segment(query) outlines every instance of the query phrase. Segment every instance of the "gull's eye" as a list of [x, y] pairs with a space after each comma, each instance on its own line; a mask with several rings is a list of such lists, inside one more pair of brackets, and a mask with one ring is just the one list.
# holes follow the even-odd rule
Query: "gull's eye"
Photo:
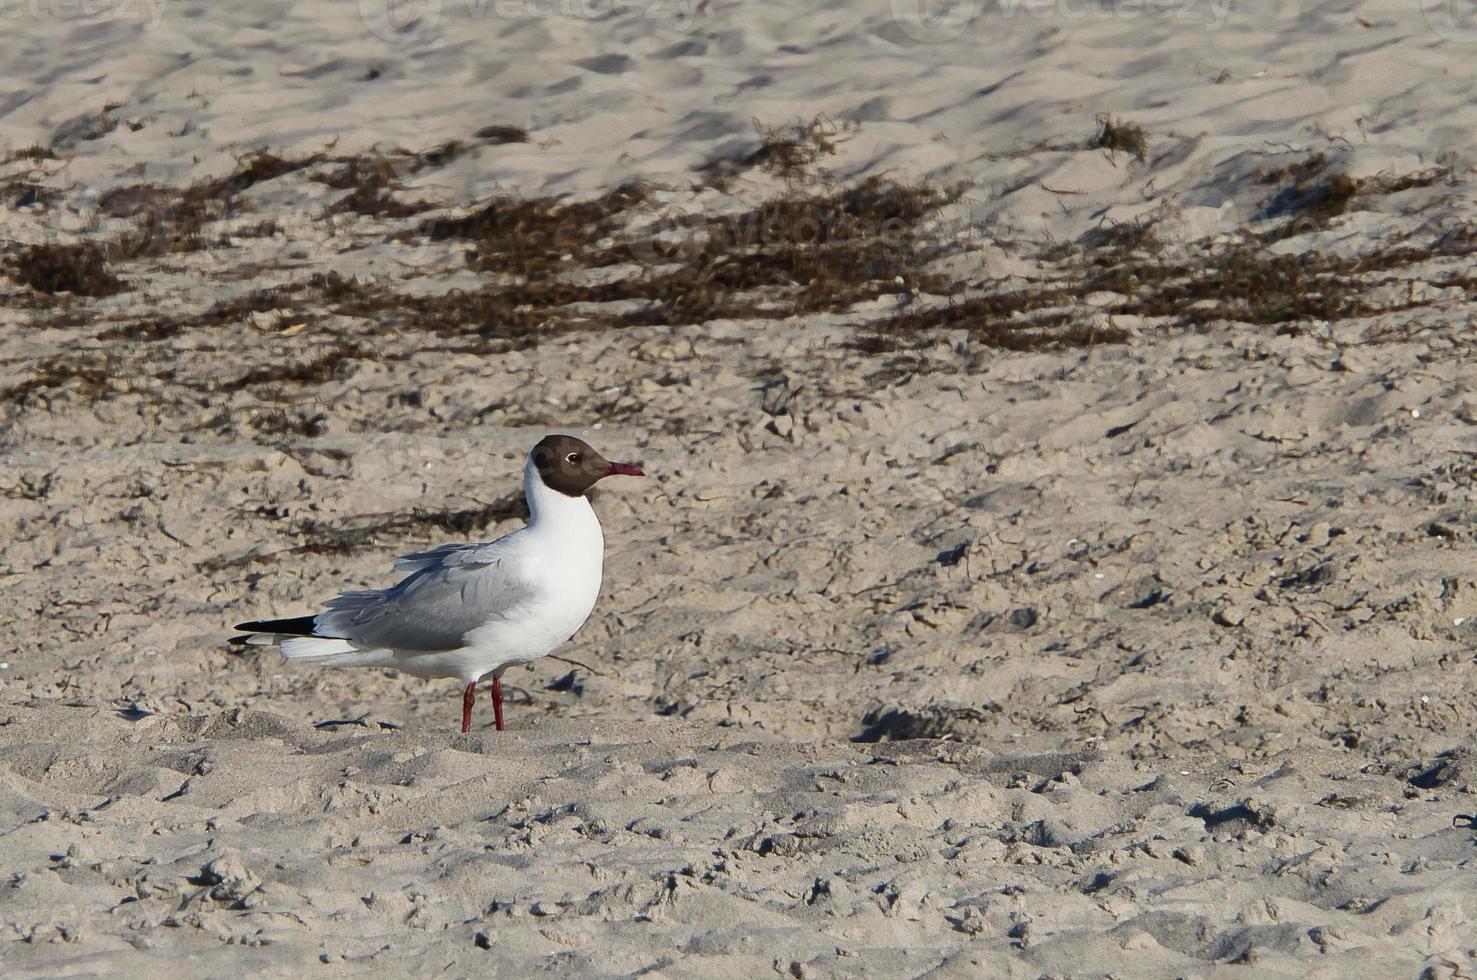
[[578, 452], [572, 452], [565, 457], [566, 461], [572, 464], [577, 464], [581, 458]]

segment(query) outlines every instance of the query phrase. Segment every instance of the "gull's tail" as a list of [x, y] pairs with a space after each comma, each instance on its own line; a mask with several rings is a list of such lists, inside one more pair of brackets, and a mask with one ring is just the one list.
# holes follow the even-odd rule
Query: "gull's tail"
[[363, 651], [344, 638], [319, 636], [315, 634], [317, 616], [310, 615], [283, 619], [254, 621], [238, 624], [235, 628], [249, 634], [232, 638], [233, 643], [255, 646], [279, 645], [283, 656], [289, 659], [315, 660], [327, 666], [352, 665], [368, 658], [363, 655], [377, 651]]

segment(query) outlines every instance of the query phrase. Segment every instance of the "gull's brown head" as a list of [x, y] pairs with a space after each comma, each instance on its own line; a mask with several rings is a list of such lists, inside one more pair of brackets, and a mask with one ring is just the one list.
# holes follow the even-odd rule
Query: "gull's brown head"
[[613, 462], [607, 459], [582, 440], [572, 436], [559, 434], [546, 436], [532, 450], [531, 457], [543, 483], [551, 489], [571, 497], [578, 497], [584, 494], [599, 480], [612, 475], [645, 476], [643, 470], [634, 464]]

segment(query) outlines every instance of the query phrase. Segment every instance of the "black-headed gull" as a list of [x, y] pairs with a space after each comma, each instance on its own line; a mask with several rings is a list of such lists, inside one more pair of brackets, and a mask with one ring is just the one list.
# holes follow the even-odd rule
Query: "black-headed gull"
[[315, 615], [242, 623], [235, 628], [253, 635], [237, 639], [250, 644], [279, 643], [284, 657], [320, 666], [390, 667], [425, 678], [456, 677], [465, 684], [461, 732], [469, 732], [477, 682], [491, 674], [496, 730], [504, 730], [500, 677], [508, 667], [540, 659], [574, 636], [593, 610], [602, 579], [603, 534], [585, 493], [598, 481], [612, 475], [645, 476], [638, 465], [611, 462], [579, 438], [549, 434], [532, 449], [524, 468], [524, 491], [531, 516], [526, 526], [492, 542], [447, 544], [398, 558], [393, 569], [411, 573], [389, 589], [347, 591], [325, 603], [326, 611]]

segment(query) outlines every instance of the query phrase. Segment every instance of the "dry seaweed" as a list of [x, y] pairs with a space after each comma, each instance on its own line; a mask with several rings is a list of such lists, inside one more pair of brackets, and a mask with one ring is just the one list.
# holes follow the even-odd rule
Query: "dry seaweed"
[[42, 392], [74, 386], [79, 394], [90, 400], [103, 397], [114, 389], [117, 370], [110, 358], [105, 355], [83, 355], [52, 360], [41, 365], [31, 377], [0, 391], [0, 400], [17, 404], [29, 404], [34, 396]]
[[[1465, 258], [1477, 253], [1477, 230], [1459, 227], [1431, 243], [1391, 245], [1357, 257], [1343, 257], [1315, 251], [1292, 254], [1270, 253], [1257, 235], [1246, 233], [1229, 249], [1203, 249], [1175, 259], [1138, 247], [1144, 236], [1129, 234], [1127, 245], [1088, 249], [1064, 262], [1058, 280], [1027, 287], [1016, 286], [946, 304], [905, 311], [858, 333], [857, 348], [874, 353], [895, 353], [932, 343], [928, 332], [939, 329], [963, 329], [977, 343], [1014, 350], [1044, 349], [1126, 341], [1127, 332], [1111, 325], [1113, 316], [1128, 315], [1171, 322], [1185, 328], [1230, 321], [1275, 327], [1281, 333], [1297, 333], [1308, 323], [1397, 312], [1423, 304], [1419, 301], [1394, 302], [1376, 298], [1376, 291], [1387, 283], [1379, 274], [1440, 259]], [[1106, 328], [1093, 327], [1072, 311], [1082, 309], [1088, 296], [1115, 293], [1119, 298], [1094, 310], [1108, 319]], [[1445, 283], [1474, 291], [1464, 277], [1455, 277]]]
[[205, 199], [220, 199], [236, 195], [258, 184], [330, 160], [326, 153], [319, 153], [303, 158], [290, 159], [262, 150], [241, 159], [236, 169], [227, 176], [195, 185], [186, 194]]
[[649, 309], [617, 318], [622, 324], [676, 324], [715, 318], [775, 318], [819, 311], [836, 311], [910, 286], [940, 293], [953, 292], [954, 285], [923, 273], [922, 266], [931, 256], [920, 235], [920, 225], [961, 192], [926, 184], [909, 185], [874, 176], [854, 186], [825, 194], [788, 194], [741, 213], [706, 223], [696, 240], [665, 241], [652, 238], [628, 248], [666, 260], [679, 260], [675, 266], [644, 277], [618, 281], [590, 290], [588, 298], [598, 302], [643, 299], [654, 303]]
[[838, 124], [825, 115], [819, 115], [807, 122], [799, 121], [783, 127], [769, 127], [755, 120], [753, 126], [760, 144], [749, 152], [736, 156], [721, 156], [708, 161], [698, 168], [708, 184], [723, 190], [731, 179], [748, 170], [756, 169], [794, 184], [819, 176], [813, 168], [822, 157], [834, 155], [847, 134], [856, 128], [856, 123]]
[[1428, 187], [1450, 176], [1450, 169], [1439, 167], [1410, 173], [1357, 178], [1339, 171], [1327, 172], [1328, 160], [1324, 154], [1312, 154], [1306, 158], [1263, 171], [1258, 175], [1259, 183], [1276, 185], [1277, 189], [1262, 206], [1261, 217], [1271, 219], [1287, 219], [1262, 236], [1264, 243], [1271, 243], [1324, 228], [1334, 218], [1359, 208], [1362, 199], [1394, 194], [1415, 188]]
[[125, 259], [198, 251], [214, 244], [229, 244], [229, 239], [219, 234], [213, 239], [206, 235], [207, 226], [228, 220], [246, 207], [238, 198], [241, 193], [257, 185], [297, 171], [339, 159], [320, 153], [301, 158], [284, 158], [265, 150], [242, 157], [234, 171], [226, 176], [198, 182], [182, 190], [166, 188], [151, 184], [132, 185], [116, 188], [99, 200], [100, 209], [113, 216], [137, 218], [134, 229], [123, 235], [112, 248], [112, 254]]
[[52, 150], [39, 144], [34, 144], [14, 151], [5, 158], [4, 163], [19, 159], [36, 160], [53, 160], [57, 157]]
[[374, 356], [370, 350], [351, 343], [339, 342], [305, 363], [267, 364], [250, 370], [219, 385], [220, 390], [229, 392], [265, 384], [319, 384], [351, 375], [354, 369], [353, 361]]
[[474, 136], [493, 145], [528, 142], [530, 138], [529, 133], [524, 128], [506, 125], [490, 125], [481, 128], [475, 132]]
[[568, 270], [571, 263], [590, 254], [602, 240], [616, 233], [620, 227], [619, 217], [648, 200], [649, 189], [642, 183], [626, 183], [594, 200], [571, 203], [550, 197], [527, 198], [499, 197], [463, 217], [434, 219], [422, 225], [421, 232], [433, 240], [464, 239], [476, 244], [467, 261], [474, 269], [534, 277], [554, 275]]
[[275, 560], [283, 556], [300, 554], [343, 555], [378, 546], [384, 542], [436, 535], [472, 536], [501, 521], [528, 518], [527, 505], [521, 493], [506, 495], [490, 503], [455, 510], [439, 511], [417, 508], [407, 514], [375, 514], [345, 527], [311, 519], [295, 522], [287, 533], [290, 538], [301, 543], [283, 551], [247, 554], [239, 557], [211, 559], [196, 566], [203, 572], [213, 572]]
[[332, 299], [342, 295], [341, 278], [334, 272], [309, 280], [256, 290], [241, 296], [218, 301], [203, 313], [171, 317], [148, 317], [134, 323], [124, 323], [99, 333], [99, 339], [112, 340], [154, 341], [165, 340], [192, 329], [238, 324], [254, 313], [262, 313], [288, 308], [296, 303], [305, 304], [312, 298]]
[[314, 178], [335, 189], [349, 189], [350, 193], [341, 198], [327, 209], [330, 214], [350, 212], [362, 215], [386, 218], [400, 218], [407, 217], [432, 209], [435, 205], [425, 201], [405, 202], [396, 200], [391, 192], [396, 189], [395, 179], [398, 175], [396, 164], [391, 160], [383, 157], [363, 156], [349, 159], [342, 167], [332, 173]]
[[[1133, 317], [1188, 329], [1231, 320], [1295, 332], [1311, 321], [1389, 313], [1430, 301], [1387, 289], [1397, 270], [1477, 253], [1477, 231], [1454, 229], [1435, 242], [1398, 242], [1351, 259], [1321, 253], [1275, 254], [1253, 230], [1171, 251], [1163, 245], [1152, 219], [1104, 225], [1074, 243], [1041, 251], [1042, 282], [970, 290], [932, 263], [955, 248], [953, 239], [934, 237], [933, 221], [964, 189], [875, 177], [848, 184], [817, 181], [728, 214], [657, 214], [649, 185], [630, 182], [592, 200], [498, 197], [456, 216], [411, 222], [395, 235], [464, 241], [472, 269], [491, 274], [474, 288], [415, 294], [330, 271], [221, 300], [202, 313], [158, 314], [110, 323], [96, 338], [111, 342], [109, 370], [130, 378], [136, 365], [201, 395], [248, 390], [269, 399], [346, 377], [366, 360], [393, 361], [436, 351], [483, 355], [532, 346], [569, 331], [699, 323], [720, 318], [758, 322], [818, 312], [842, 312], [897, 295], [901, 309], [853, 334], [856, 350], [888, 356], [894, 376], [947, 365], [929, 361], [949, 344], [965, 365], [971, 349], [1039, 350], [1124, 342], [1131, 334], [1116, 318]], [[74, 284], [87, 288], [90, 272], [111, 275], [104, 261], [200, 246], [243, 189], [297, 171], [345, 193], [330, 209], [394, 218], [419, 210], [392, 197], [400, 174], [446, 162], [466, 148], [454, 141], [421, 153], [290, 159], [264, 153], [245, 158], [232, 175], [178, 191], [146, 184], [117, 188], [98, 202], [103, 214], [134, 221], [133, 232], [71, 264]], [[1355, 207], [1364, 196], [1427, 186], [1446, 174], [1441, 170], [1357, 180], [1328, 172], [1327, 160], [1314, 155], [1263, 173], [1288, 222], [1321, 220]], [[835, 131], [816, 122], [784, 131], [761, 130], [766, 142], [745, 164], [795, 176], [835, 147]], [[233, 329], [245, 321], [251, 356], [228, 377], [178, 366], [220, 339], [189, 345], [160, 344], [189, 331]], [[99, 399], [126, 389], [90, 360], [47, 367], [6, 392], [13, 400], [68, 386]], [[252, 428], [265, 435], [312, 435], [316, 416], [285, 406], [253, 417]], [[71, 296], [33, 290], [13, 295], [11, 305], [44, 310], [50, 326], [91, 322], [67, 312]], [[1132, 153], [1132, 126], [1105, 119], [1099, 145]], [[1476, 277], [1453, 271], [1428, 282], [1471, 294]], [[293, 336], [310, 326], [312, 339], [258, 344], [255, 337]], [[36, 281], [59, 288], [67, 278], [59, 273]], [[276, 225], [266, 216], [254, 233], [269, 234]]]
[[44, 293], [71, 293], [78, 296], [99, 297], [111, 295], [126, 290], [126, 285], [109, 271], [103, 250], [93, 243], [69, 244], [42, 244], [25, 246], [15, 255], [13, 276], [22, 284]]
[[1148, 149], [1147, 133], [1140, 125], [1112, 118], [1107, 115], [1100, 115], [1097, 120], [1099, 130], [1089, 143], [1089, 147], [1106, 149], [1112, 152], [1125, 152], [1141, 162], [1146, 160]]

